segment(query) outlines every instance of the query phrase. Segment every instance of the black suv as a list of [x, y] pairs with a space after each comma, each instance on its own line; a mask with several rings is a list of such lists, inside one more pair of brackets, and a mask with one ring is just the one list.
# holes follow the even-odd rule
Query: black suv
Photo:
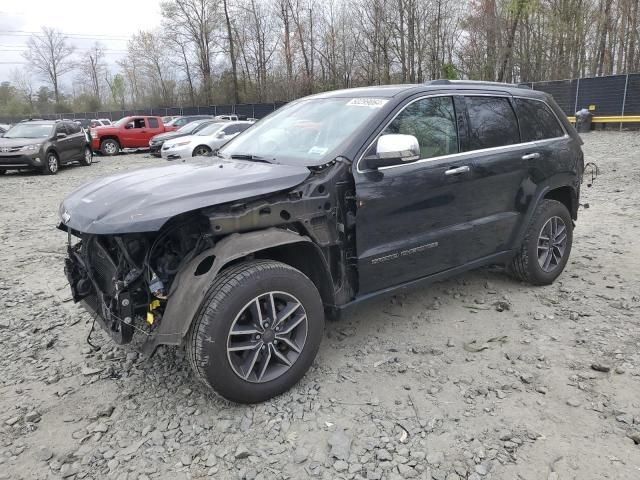
[[311, 364], [320, 345], [326, 313], [334, 315], [362, 301], [409, 286], [439, 280], [483, 265], [502, 264], [517, 278], [538, 286], [552, 283], [564, 269], [572, 246], [573, 221], [577, 218], [583, 162], [580, 139], [550, 95], [505, 84], [437, 81], [426, 84], [360, 88], [325, 93], [293, 101], [229, 142], [211, 158], [197, 158], [99, 180], [72, 193], [60, 206], [61, 229], [71, 233], [65, 269], [75, 301], [81, 301], [117, 343], [129, 343], [135, 331], [144, 351], [151, 354], [159, 344], [184, 345], [196, 375], [226, 398], [239, 402], [260, 402], [287, 390], [302, 377]]
[[92, 163], [92, 151], [88, 142], [88, 138], [81, 126], [71, 121], [59, 121], [35, 120], [17, 123], [0, 137], [0, 174], [4, 174], [8, 170], [18, 170], [25, 169], [36, 170], [46, 174], [56, 174], [62, 165], [74, 162], [78, 162], [86, 167]]

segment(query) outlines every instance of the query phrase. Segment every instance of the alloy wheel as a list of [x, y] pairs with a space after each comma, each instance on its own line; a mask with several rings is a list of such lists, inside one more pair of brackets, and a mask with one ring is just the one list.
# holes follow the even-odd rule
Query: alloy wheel
[[104, 148], [108, 155], [109, 154], [114, 154], [116, 151], [116, 147], [115, 143], [111, 142], [107, 142], [104, 147]]
[[91, 164], [92, 162], [92, 153], [90, 149], [89, 148], [85, 148], [85, 161], [87, 164]]
[[548, 273], [556, 269], [561, 263], [566, 249], [568, 237], [567, 234], [567, 228], [563, 220], [557, 216], [553, 216], [545, 222], [539, 234], [537, 252], [539, 264], [542, 270]]
[[48, 167], [50, 172], [53, 173], [57, 173], [59, 167], [57, 158], [54, 154], [50, 154], [47, 158]]
[[230, 329], [227, 342], [227, 356], [234, 373], [244, 380], [254, 383], [263, 383], [276, 379], [285, 373], [295, 364], [305, 345], [308, 328], [307, 314], [301, 302], [293, 296], [284, 292], [274, 291], [258, 295], [246, 304], [234, 320]]

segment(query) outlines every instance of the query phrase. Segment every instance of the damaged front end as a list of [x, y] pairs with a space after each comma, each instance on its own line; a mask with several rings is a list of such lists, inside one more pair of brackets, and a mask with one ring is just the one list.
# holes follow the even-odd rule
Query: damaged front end
[[94, 317], [117, 344], [126, 344], [131, 342], [136, 332], [147, 340], [161, 322], [171, 286], [182, 263], [188, 260], [203, 250], [213, 246], [213, 241], [206, 225], [196, 219], [191, 219], [183, 222], [173, 222], [159, 233], [153, 234], [140, 233], [120, 235], [104, 235], [84, 234], [68, 229], [68, 256], [65, 261], [65, 272], [71, 288], [73, 300], [82, 304]]

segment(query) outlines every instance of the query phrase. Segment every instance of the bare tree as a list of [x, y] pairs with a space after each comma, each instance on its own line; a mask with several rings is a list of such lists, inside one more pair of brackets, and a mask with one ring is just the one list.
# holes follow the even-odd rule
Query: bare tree
[[80, 73], [84, 81], [88, 83], [91, 94], [99, 103], [101, 100], [101, 86], [104, 85], [103, 80], [107, 66], [104, 63], [104, 47], [99, 42], [95, 42], [91, 48], [84, 54], [81, 61], [78, 65]]
[[54, 96], [56, 104], [60, 104], [60, 77], [74, 69], [75, 65], [71, 58], [74, 51], [74, 46], [70, 45], [66, 36], [56, 29], [43, 27], [42, 34], [34, 35], [30, 37], [27, 43], [28, 50], [23, 55], [33, 69], [51, 84], [54, 92]]

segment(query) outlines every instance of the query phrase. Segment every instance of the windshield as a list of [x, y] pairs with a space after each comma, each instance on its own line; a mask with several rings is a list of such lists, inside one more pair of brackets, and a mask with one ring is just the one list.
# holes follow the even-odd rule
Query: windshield
[[130, 121], [131, 117], [125, 117], [113, 123], [113, 126], [118, 127], [120, 127], [124, 125]]
[[238, 136], [219, 151], [221, 156], [230, 157], [236, 155], [251, 155], [261, 157], [283, 163], [303, 165], [316, 164], [326, 160], [348, 137], [368, 120], [386, 103], [386, 99], [372, 98], [312, 98], [295, 102], [278, 110]]
[[223, 125], [224, 127], [224, 123], [214, 123], [207, 126], [201, 130], [197, 132], [197, 135], [202, 136], [207, 136], [212, 135], [218, 131]]
[[50, 124], [18, 124], [12, 128], [3, 135], [4, 138], [46, 138], [52, 135], [54, 126]]
[[201, 123], [196, 121], [197, 122], [192, 122], [185, 125], [184, 125], [177, 130], [177, 132], [184, 133], [190, 133]]

